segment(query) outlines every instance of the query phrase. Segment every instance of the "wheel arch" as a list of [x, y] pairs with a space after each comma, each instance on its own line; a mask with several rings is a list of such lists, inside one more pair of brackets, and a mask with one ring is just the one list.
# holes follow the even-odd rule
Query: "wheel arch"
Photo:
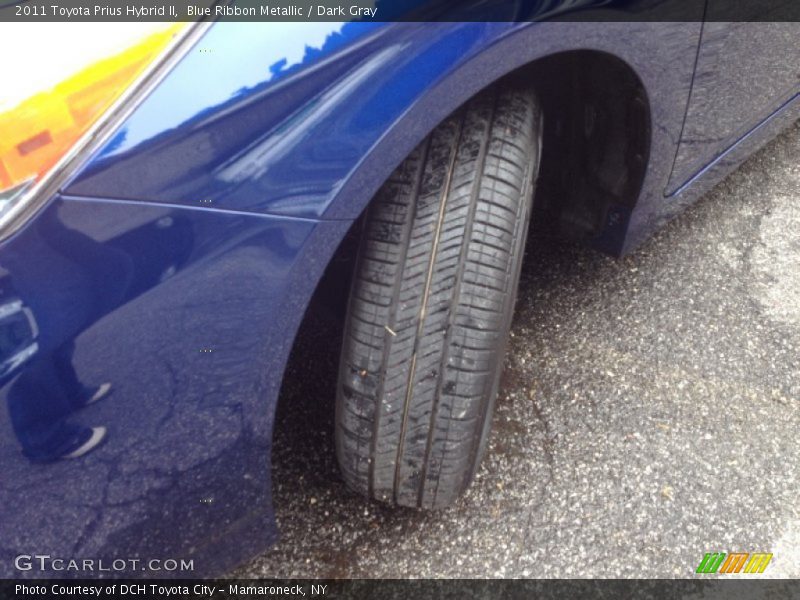
[[[364, 158], [341, 188], [325, 214], [325, 218], [354, 218], [363, 214], [375, 194], [394, 169], [435, 127], [467, 101], [489, 87], [510, 79], [523, 80], [534, 88], [543, 105], [545, 122], [543, 159], [534, 210], [535, 225], [557, 235], [580, 239], [612, 255], [620, 253], [624, 245], [628, 221], [640, 195], [648, 168], [652, 142], [652, 106], [645, 84], [636, 69], [618, 54], [596, 49], [572, 49], [553, 52], [506, 70], [499, 70], [477, 87], [474, 74], [485, 70], [472, 63], [449, 75], [422, 98], [418, 99]], [[484, 62], [482, 55], [470, 62]]]
[[[455, 104], [454, 110], [485, 89], [509, 79], [522, 80], [531, 84], [542, 102], [545, 115], [545, 141], [532, 225], [565, 236], [578, 237], [598, 245], [605, 243], [607, 252], [616, 252], [624, 240], [623, 221], [636, 204], [646, 169], [650, 142], [650, 106], [643, 84], [633, 68], [620, 58], [607, 52], [586, 50], [569, 50], [542, 57], [495, 77], [487, 84]], [[325, 309], [336, 320], [343, 320], [363, 216], [370, 204], [373, 194], [357, 207], [359, 215], [332, 249], [325, 268], [308, 299], [298, 332], [306, 328], [313, 310]], [[613, 125], [587, 137], [581, 147], [582, 154], [576, 157], [570, 152], [575, 135], [586, 130], [587, 106], [592, 107]], [[423, 135], [412, 138], [408, 145], [412, 149], [427, 136], [427, 129]], [[583, 94], [588, 93], [593, 103], [582, 102]], [[614, 127], [621, 122], [627, 127], [622, 133]], [[297, 346], [299, 334], [294, 336], [292, 350]], [[570, 169], [563, 171], [564, 162]], [[612, 160], [601, 160], [610, 155]], [[390, 176], [393, 166], [384, 179]]]

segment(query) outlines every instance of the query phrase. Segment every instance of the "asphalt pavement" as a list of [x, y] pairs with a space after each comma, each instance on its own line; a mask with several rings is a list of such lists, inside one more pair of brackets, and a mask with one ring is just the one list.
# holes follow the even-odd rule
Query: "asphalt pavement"
[[333, 449], [333, 396], [340, 331], [337, 323], [322, 317], [306, 322], [280, 402], [274, 450], [275, 503], [282, 541], [234, 574], [253, 577], [691, 577], [705, 552], [771, 552], [775, 556], [763, 576], [800, 577], [800, 212], [800, 122], [631, 255], [618, 261], [570, 243], [534, 238], [529, 245], [488, 454], [469, 493], [454, 507], [436, 513], [387, 508], [349, 493], [338, 475]]

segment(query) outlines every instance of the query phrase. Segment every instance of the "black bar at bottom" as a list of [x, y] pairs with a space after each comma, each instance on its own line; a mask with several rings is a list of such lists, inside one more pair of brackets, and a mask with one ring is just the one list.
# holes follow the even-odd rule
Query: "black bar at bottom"
[[245, 599], [357, 599], [384, 600], [471, 599], [554, 600], [586, 598], [676, 600], [723, 598], [727, 600], [766, 598], [773, 600], [800, 598], [800, 580], [783, 580], [737, 579], [733, 576], [723, 578], [713, 575], [690, 580], [448, 580], [310, 580], [306, 579], [200, 580], [35, 579], [19, 580], [0, 580], [0, 598], [10, 600], [37, 599], [76, 600], [128, 598], [135, 600], [194, 599], [219, 600], [236, 598]]

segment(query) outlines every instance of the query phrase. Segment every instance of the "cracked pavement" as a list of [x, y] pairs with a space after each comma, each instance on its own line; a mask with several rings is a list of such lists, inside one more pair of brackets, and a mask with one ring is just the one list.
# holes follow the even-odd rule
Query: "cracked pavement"
[[337, 472], [332, 443], [333, 397], [339, 339], [337, 324], [321, 316], [306, 324], [279, 406], [274, 453], [275, 506], [283, 540], [233, 575], [255, 577], [690, 577], [705, 552], [774, 552], [766, 577], [800, 577], [800, 445], [800, 122], [771, 144], [630, 256], [617, 261], [576, 245], [539, 238], [529, 244], [489, 449], [472, 489], [455, 507], [433, 513], [391, 508], [365, 501], [346, 490]]

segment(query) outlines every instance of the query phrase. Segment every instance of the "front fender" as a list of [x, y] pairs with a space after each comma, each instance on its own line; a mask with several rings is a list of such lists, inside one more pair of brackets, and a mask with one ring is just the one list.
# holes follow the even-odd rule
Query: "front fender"
[[652, 101], [653, 132], [651, 166], [641, 195], [654, 203], [668, 175], [685, 111], [700, 28], [700, 23], [469, 23], [304, 23], [218, 23], [66, 187], [71, 195], [123, 198], [325, 219], [352, 219], [360, 213], [392, 170], [437, 124], [472, 95], [502, 77], [541, 58], [576, 49], [611, 53], [626, 62], [637, 73]]

